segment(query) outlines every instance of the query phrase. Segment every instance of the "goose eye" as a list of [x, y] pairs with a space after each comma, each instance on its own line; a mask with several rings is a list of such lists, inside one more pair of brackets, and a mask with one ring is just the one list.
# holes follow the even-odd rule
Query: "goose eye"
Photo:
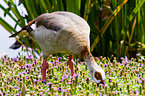
[[102, 82], [102, 77], [101, 73], [96, 71], [94, 75], [95, 75], [95, 77], [97, 80], [101, 80]]

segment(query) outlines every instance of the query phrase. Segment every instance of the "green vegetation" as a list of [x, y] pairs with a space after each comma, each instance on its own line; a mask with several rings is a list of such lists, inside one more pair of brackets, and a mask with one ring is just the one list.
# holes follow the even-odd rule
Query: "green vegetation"
[[[58, 11], [62, 11], [63, 10], [73, 12], [79, 15], [85, 19], [89, 24], [91, 28], [91, 32], [90, 36], [91, 42], [91, 52], [92, 52], [94, 56], [104, 56], [109, 57], [113, 54], [119, 61], [119, 58], [123, 56], [133, 57], [137, 56], [134, 54], [140, 53], [145, 56], [145, 29], [144, 25], [145, 19], [145, 6], [144, 2], [145, 0], [19, 0], [19, 5], [15, 4], [13, 0], [4, 0], [4, 1], [8, 6], [7, 8], [3, 7], [0, 3], [0, 7], [4, 12], [4, 16], [9, 15], [12, 20], [16, 22], [14, 27], [8, 24], [5, 20], [0, 17], [0, 24], [11, 34], [20, 30], [16, 30], [16, 26], [24, 27], [26, 24], [39, 15], [43, 13]], [[30, 44], [30, 43], [27, 38], [20, 37], [16, 37], [16, 39], [20, 39], [26, 43], [24, 44], [20, 40], [18, 41], [27, 47], [29, 46], [33, 49], [39, 54], [41, 53], [41, 49], [37, 45], [36, 43]], [[25, 8], [28, 14], [22, 16], [18, 9], [18, 6], [22, 4]]]
[[2, 96], [16, 96], [22, 94], [24, 94], [34, 96], [34, 95], [49, 96], [55, 95], [60, 96], [68, 96], [72, 95], [83, 96], [89, 96], [95, 95], [99, 96], [102, 95], [100, 94], [109, 96], [132, 95], [136, 95], [141, 96], [145, 95], [145, 65], [144, 67], [145, 60], [143, 56], [139, 56], [139, 54], [137, 59], [133, 58], [132, 57], [130, 61], [126, 56], [125, 58], [121, 57], [121, 62], [117, 62], [115, 57], [112, 64], [110, 60], [110, 59], [102, 56], [98, 58], [95, 58], [96, 62], [105, 70], [106, 76], [106, 82], [104, 86], [102, 84], [98, 85], [91, 80], [88, 69], [87, 65], [85, 62], [81, 62], [77, 59], [74, 60], [75, 68], [75, 74], [72, 78], [69, 66], [67, 63], [67, 57], [55, 57], [51, 56], [48, 60], [49, 64], [49, 68], [47, 70], [47, 82], [44, 83], [41, 79], [42, 77], [41, 71], [41, 67], [42, 57], [39, 59], [35, 59], [33, 60], [31, 56], [28, 57], [19, 55], [17, 58], [14, 58], [10, 59], [6, 57], [1, 59], [0, 62], [0, 92]]

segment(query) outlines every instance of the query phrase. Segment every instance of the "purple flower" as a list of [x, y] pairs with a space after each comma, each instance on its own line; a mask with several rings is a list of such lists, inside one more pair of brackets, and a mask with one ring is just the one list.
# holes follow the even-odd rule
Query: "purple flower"
[[21, 69], [25, 69], [25, 67], [23, 66], [21, 66]]
[[137, 94], [137, 93], [136, 89], [135, 91], [132, 91], [132, 93]]
[[70, 70], [66, 70], [66, 73], [70, 72], [68, 71]]
[[138, 66], [141, 67], [142, 65], [143, 64], [139, 63]]
[[145, 81], [145, 79], [143, 78], [140, 79], [143, 81]]
[[105, 83], [107, 82], [103, 82], [103, 85], [107, 84]]
[[107, 64], [103, 64], [104, 68], [105, 67], [109, 66]]
[[67, 92], [67, 90], [66, 89], [62, 89], [62, 92]]
[[26, 74], [27, 74], [27, 73], [24, 69], [24, 72], [21, 73]]
[[62, 60], [62, 57], [59, 57], [60, 60]]
[[33, 52], [36, 50], [32, 49], [32, 53]]
[[14, 62], [18, 62], [18, 58], [14, 58]]
[[29, 59], [33, 59], [32, 55], [29, 55]]
[[40, 53], [40, 57], [44, 56], [43, 55], [43, 53]]
[[18, 74], [19, 75], [21, 75], [20, 71]]
[[43, 92], [39, 92], [40, 95], [43, 96]]
[[122, 60], [125, 58], [121, 57], [119, 58]]
[[6, 92], [3, 92], [3, 96], [7, 95], [6, 94]]
[[140, 80], [138, 80], [138, 83], [142, 83], [142, 81]]
[[109, 82], [111, 82], [111, 79], [109, 77]]
[[20, 79], [18, 79], [18, 82], [20, 82]]
[[25, 64], [25, 67], [29, 68], [32, 67], [32, 64]]
[[57, 89], [60, 93], [62, 90], [62, 88], [60, 87]]
[[73, 62], [74, 65], [76, 65], [76, 62]]
[[56, 61], [54, 59], [52, 63], [54, 66], [56, 63]]
[[48, 82], [47, 85], [49, 86], [53, 83], [50, 82]]
[[125, 58], [126, 63], [128, 59], [126, 55]]
[[79, 75], [77, 74], [75, 72], [73, 77], [77, 77]]
[[7, 80], [7, 85], [9, 82], [9, 80]]
[[22, 47], [25, 47], [23, 44]]
[[136, 55], [136, 56], [140, 56], [142, 54], [139, 53], [137, 54]]
[[84, 62], [80, 61], [80, 63], [82, 66]]
[[82, 83], [78, 82], [78, 85]]
[[77, 61], [79, 61], [79, 59], [75, 59], [75, 63]]
[[62, 76], [66, 79], [69, 77], [67, 76], [69, 75], [65, 74]]
[[19, 89], [19, 86], [14, 86], [14, 89]]
[[72, 84], [74, 82], [68, 82], [68, 84]]
[[89, 81], [90, 79], [91, 78], [87, 77], [86, 81]]
[[47, 80], [44, 79], [40, 81], [42, 82], [43, 83]]
[[38, 62], [35, 61], [34, 60], [32, 64], [33, 66]]

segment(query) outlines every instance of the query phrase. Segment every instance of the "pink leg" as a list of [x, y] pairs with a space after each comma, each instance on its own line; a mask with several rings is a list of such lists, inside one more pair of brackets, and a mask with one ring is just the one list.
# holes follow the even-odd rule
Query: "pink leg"
[[47, 60], [43, 60], [42, 67], [42, 80], [45, 81], [46, 81], [46, 70], [48, 67]]
[[70, 55], [69, 53], [69, 57], [68, 62], [71, 70], [71, 74], [73, 77], [74, 73], [74, 69], [73, 60], [73, 55]]

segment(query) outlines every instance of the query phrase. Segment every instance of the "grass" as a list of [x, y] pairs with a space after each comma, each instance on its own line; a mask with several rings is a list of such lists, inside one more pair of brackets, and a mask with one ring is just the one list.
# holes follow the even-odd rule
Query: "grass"
[[40, 79], [42, 78], [41, 69], [42, 57], [39, 58], [41, 59], [34, 59], [33, 60], [31, 56], [28, 57], [20, 55], [16, 58], [6, 58], [8, 57], [1, 58], [0, 63], [0, 92], [2, 96], [11, 96], [13, 95], [18, 96], [22, 94], [26, 94], [28, 96], [37, 95], [46, 96], [51, 96], [55, 95], [60, 96], [68, 96], [73, 95], [84, 96], [93, 96], [91, 95], [99, 96], [100, 94], [106, 96], [111, 95], [109, 96], [131, 95], [145, 95], [145, 65], [145, 61], [144, 57], [139, 54], [138, 54], [137, 58], [131, 58], [131, 60], [130, 61], [127, 57], [121, 58], [121, 62], [117, 62], [115, 57], [112, 62], [111, 62], [109, 58], [103, 57], [102, 56], [95, 58], [96, 62], [105, 70], [106, 74], [106, 83], [104, 86], [100, 84], [100, 85], [95, 84], [90, 77], [87, 65], [85, 62], [81, 62], [78, 58], [74, 60], [75, 70], [75, 76], [73, 77], [71, 76], [70, 69], [67, 63], [67, 58], [66, 56], [62, 57], [56, 57], [50, 56], [49, 60], [48, 58], [49, 67], [47, 71], [47, 82], [44, 82]]

